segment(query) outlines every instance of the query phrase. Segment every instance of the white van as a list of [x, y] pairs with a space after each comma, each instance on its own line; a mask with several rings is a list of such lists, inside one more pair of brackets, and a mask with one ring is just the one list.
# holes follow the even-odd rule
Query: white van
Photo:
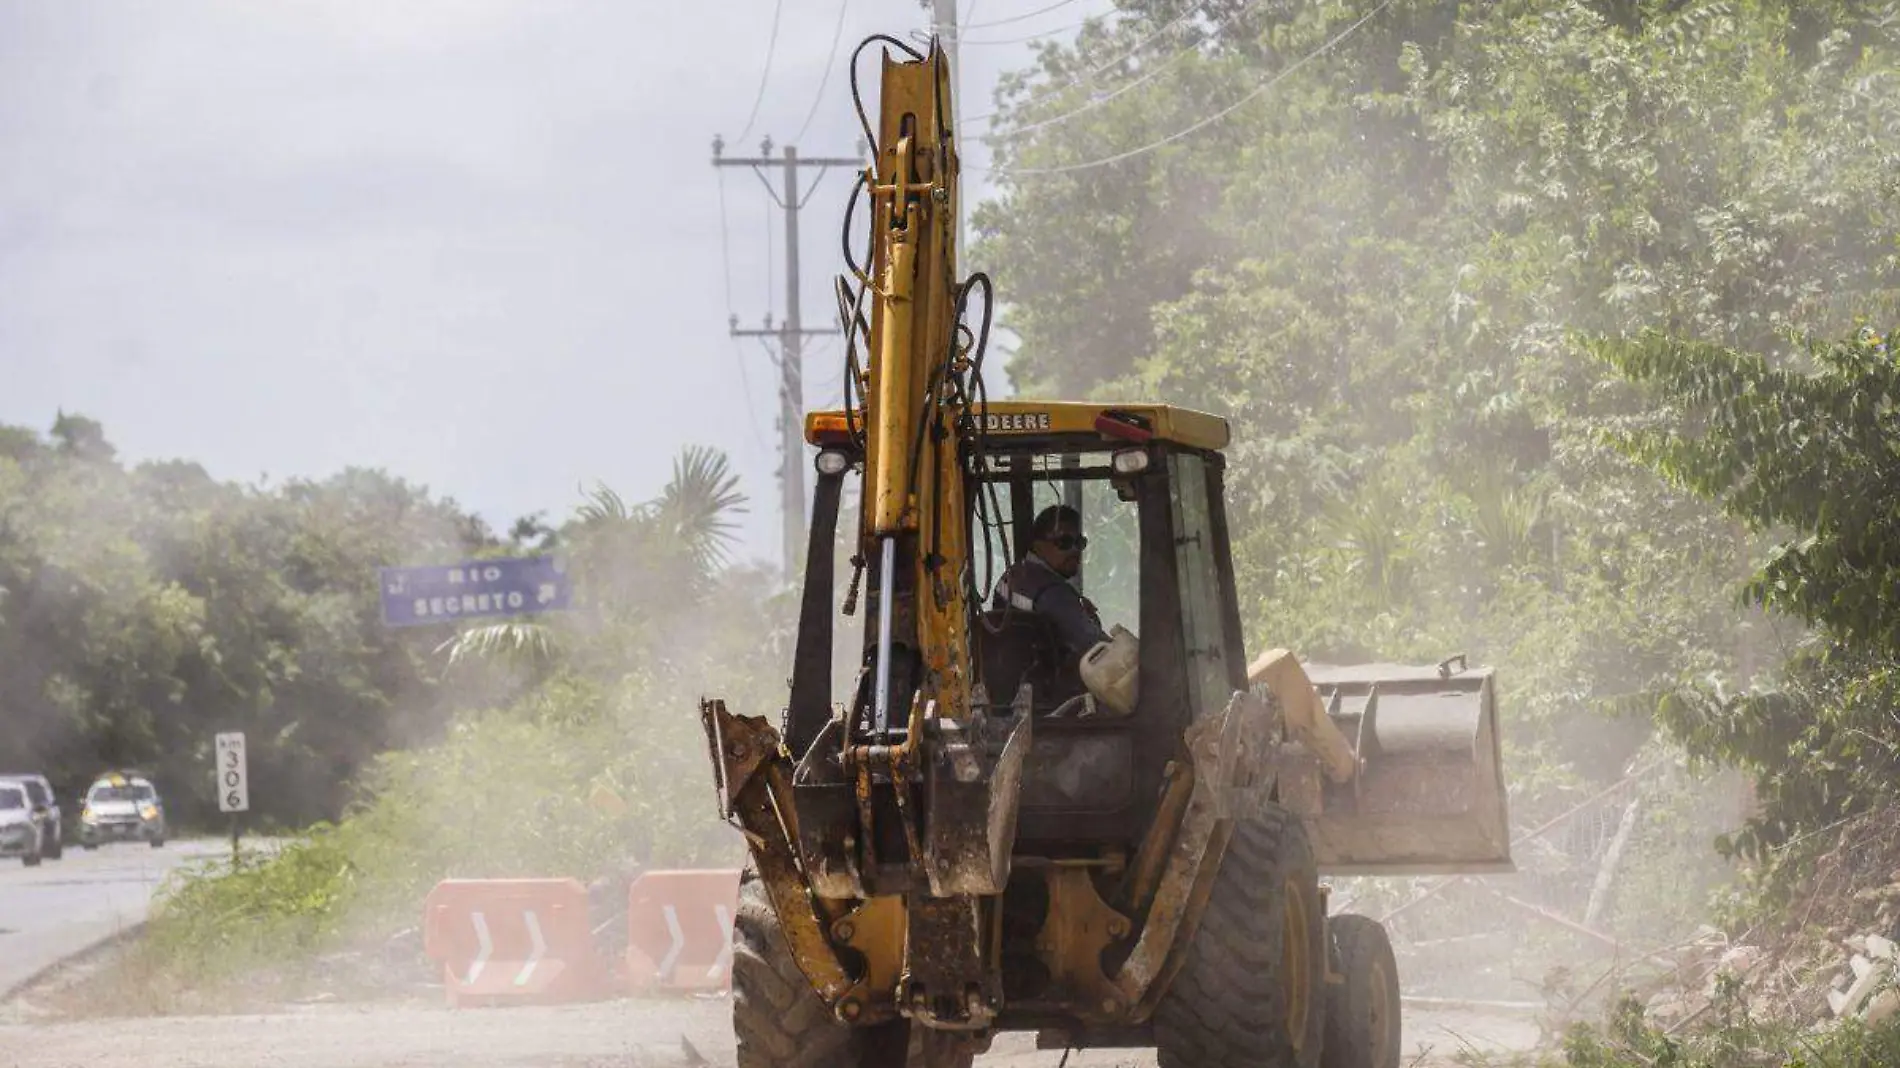
[[36, 866], [41, 862], [43, 817], [35, 814], [24, 785], [14, 782], [0, 782], [0, 857], [19, 857], [26, 866]]
[[50, 782], [45, 776], [33, 774], [0, 774], [0, 783], [9, 783], [24, 786], [30, 808], [44, 811], [41, 819], [42, 859], [59, 860], [63, 852], [63, 820], [60, 805]]

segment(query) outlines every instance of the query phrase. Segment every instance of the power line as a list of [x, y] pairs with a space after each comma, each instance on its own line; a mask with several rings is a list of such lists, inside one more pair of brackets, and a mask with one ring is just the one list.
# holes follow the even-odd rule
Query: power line
[[985, 29], [1012, 24], [1028, 20], [1073, 4], [1078, 0], [1057, 0], [1057, 2], [1023, 14], [979, 24], [969, 24], [962, 26], [964, 30], [977, 29]]
[[769, 42], [759, 88], [744, 128], [735, 140], [743, 141], [753, 129], [766, 93], [777, 45], [784, 0], [776, 0]]
[[1181, 50], [1149, 68], [1139, 77], [1121, 85], [1101, 96], [1094, 97], [1070, 111], [1022, 126], [1014, 127], [999, 134], [983, 134], [981, 139], [987, 142], [1013, 139], [1030, 133], [1066, 122], [1073, 118], [1097, 109], [1127, 93], [1146, 84], [1172, 68], [1187, 56], [1196, 53], [1194, 46]]
[[763, 451], [769, 452], [772, 448], [761, 433], [746, 366], [746, 360], [738, 337], [731, 335], [730, 340], [734, 357], [737, 364], [741, 380], [744, 406], [746, 411], [748, 428], [756, 445]]
[[842, 406], [844, 366], [842, 346], [830, 351], [828, 355], [835, 353], [835, 358], [831, 362], [833, 370], [813, 380], [809, 383], [814, 404], [822, 407]]
[[[1120, 53], [1092, 67], [1086, 72], [1050, 89], [1042, 95], [1045, 100], [1058, 93], [1074, 88], [1131, 58], [1163, 35], [1178, 27], [1203, 9], [1207, 0], [1201, 1]], [[1191, 44], [1177, 51], [1135, 80], [1112, 91], [1102, 102], [1115, 97], [1149, 80], [1198, 48], [1199, 44]], [[1248, 0], [1243, 5], [1215, 23], [1216, 32], [1223, 30], [1241, 16], [1259, 4], [1262, 0]], [[1099, 105], [1095, 101], [1073, 112], [1044, 121], [1038, 125], [1051, 125]], [[970, 121], [980, 121], [994, 117], [1001, 112], [990, 112], [972, 117]], [[1013, 130], [1005, 136], [1013, 136], [1023, 131]]]
[[[1144, 49], [1151, 43], [1182, 24], [1204, 7], [1207, 0], [1202, 0], [1137, 42], [1131, 47], [1057, 87], [1053, 87], [1046, 96], [1078, 86], [1085, 80], [1090, 79], [1125, 61]], [[1260, 0], [1248, 0], [1242, 7], [1216, 26], [1223, 27], [1240, 14], [1253, 7]], [[994, 117], [1001, 112], [990, 112], [971, 117], [970, 121], [980, 121]], [[1197, 46], [1189, 46], [1186, 52]]]
[[792, 139], [793, 144], [800, 142], [808, 129], [824, 100], [824, 92], [828, 85], [828, 81], [834, 67], [846, 20], [849, 0], [840, 0], [833, 40], [819, 86], [810, 109], [799, 129]]
[[958, 43], [965, 46], [1001, 46], [1014, 45], [1067, 34], [1080, 29], [1101, 16], [1093, 16], [1058, 28], [1009, 38], [963, 39]]
[[[820, 175], [833, 167], [858, 168], [863, 160], [856, 158], [800, 158], [794, 145], [784, 146], [782, 158], [773, 158], [769, 139], [761, 145], [758, 157], [736, 158], [723, 156], [723, 140], [714, 138], [712, 163], [717, 168], [744, 166], [758, 176], [772, 202], [782, 210], [785, 229], [785, 304], [783, 318], [775, 324], [769, 310], [760, 329], [743, 329], [729, 316], [732, 337], [757, 337], [770, 355], [769, 339], [778, 339], [778, 354], [772, 361], [778, 374], [780, 482], [784, 573], [788, 580], [795, 576], [802, 557], [805, 528], [805, 470], [802, 425], [803, 398], [803, 348], [806, 336], [838, 334], [837, 328], [807, 329], [802, 324], [800, 297], [799, 214], [818, 183], [801, 195], [799, 167], [817, 167]], [[772, 302], [770, 291], [776, 283], [777, 245], [775, 230], [767, 218], [768, 273], [768, 309]], [[781, 172], [782, 193], [766, 177], [767, 168]]]
[[[781, 369], [782, 357], [773, 351], [762, 334], [755, 334], [762, 351], [765, 355], [768, 363], [776, 369]], [[781, 395], [785, 387], [781, 384]]]
[[721, 250], [727, 312], [732, 315], [734, 308], [734, 302], [732, 292], [732, 274], [727, 207], [723, 172], [720, 172], [718, 184], [718, 194], [720, 210]]
[[[1106, 16], [1090, 16], [1083, 19], [1054, 29], [1039, 31], [1014, 37], [970, 40], [958, 34], [958, 45], [993, 46], [1008, 46], [1066, 34], [1085, 26], [1091, 21]], [[907, 37], [921, 46], [928, 46], [934, 34], [934, 26], [911, 30]], [[958, 18], [958, 25], [967, 27], [977, 6], [976, 0], [972, 0]]]
[[[727, 203], [725, 195], [724, 172], [718, 174], [718, 191], [720, 212], [721, 249], [727, 311], [730, 325], [736, 327], [738, 315], [734, 311]], [[737, 336], [729, 334], [741, 381], [748, 428], [759, 448], [769, 450], [770, 446], [760, 432], [744, 357]]]
[[995, 177], [1004, 178], [1068, 173], [1113, 164], [1144, 154], [1180, 140], [1222, 120], [1265, 93], [1309, 62], [1329, 51], [1389, 6], [1393, 0], [1383, 0], [1376, 7], [1319, 47], [1280, 71], [1225, 108], [1185, 128], [1153, 142], [1103, 158], [1081, 163], [1039, 168], [1014, 168], [1003, 170], [992, 168], [971, 168], [985, 171]]

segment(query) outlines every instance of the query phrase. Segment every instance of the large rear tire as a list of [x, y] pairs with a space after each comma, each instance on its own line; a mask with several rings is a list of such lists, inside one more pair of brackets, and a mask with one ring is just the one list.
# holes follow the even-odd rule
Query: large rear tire
[[733, 933], [732, 992], [738, 1068], [970, 1068], [975, 1056], [954, 1036], [912, 1027], [905, 1021], [857, 1029], [840, 1023], [813, 990], [792, 957], [766, 890], [750, 865], [742, 874]]
[[1387, 933], [1379, 923], [1365, 916], [1344, 914], [1334, 917], [1329, 925], [1337, 967], [1343, 981], [1328, 990], [1323, 1068], [1399, 1068], [1402, 1037], [1400, 993], [1396, 962]]
[[1153, 1016], [1160, 1068], [1316, 1068], [1320, 1061], [1324, 1023], [1325, 930], [1315, 862], [1305, 829], [1295, 814], [1273, 805], [1263, 813], [1237, 822], [1186, 958]]

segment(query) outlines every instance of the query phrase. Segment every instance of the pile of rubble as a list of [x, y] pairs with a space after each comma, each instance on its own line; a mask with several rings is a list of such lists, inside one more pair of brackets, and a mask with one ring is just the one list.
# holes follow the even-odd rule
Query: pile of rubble
[[1876, 1025], [1900, 1013], [1900, 989], [1896, 989], [1896, 977], [1900, 975], [1900, 949], [1893, 941], [1876, 934], [1866, 934], [1847, 940], [1852, 951], [1847, 972], [1836, 976], [1834, 987], [1826, 994], [1830, 1009], [1836, 1017], [1856, 1017], [1870, 1025]]
[[1656, 992], [1649, 1001], [1649, 1011], [1656, 1020], [1685, 1020], [1700, 1014], [1722, 997], [1741, 997], [1752, 1015], [1759, 1017], [1788, 1016], [1821, 1020], [1854, 1018], [1873, 1026], [1900, 1014], [1900, 945], [1878, 933], [1864, 932], [1841, 939], [1832, 968], [1822, 959], [1811, 959], [1803, 968], [1788, 967], [1759, 946], [1741, 945], [1725, 948], [1704, 973], [1700, 986], [1691, 994], [1680, 988]]
[[[1622, 982], [1641, 993], [1646, 1016], [1672, 1035], [1708, 1017], [1743, 1014], [1758, 1020], [1781, 1020], [1826, 1026], [1837, 1020], [1853, 1019], [1872, 1026], [1900, 1016], [1900, 944], [1892, 939], [1897, 926], [1887, 921], [1887, 908], [1882, 908], [1880, 929], [1859, 929], [1836, 924], [1826, 928], [1825, 941], [1790, 941], [1771, 948], [1762, 944], [1730, 943], [1713, 929], [1702, 929], [1700, 937], [1674, 951], [1675, 970], [1652, 973], [1647, 982]], [[1889, 888], [1900, 898], [1900, 879]]]
[[1758, 1021], [1773, 1020], [1822, 1027], [1851, 1018], [1873, 1026], [1900, 1015], [1900, 818], [1900, 809], [1866, 813], [1835, 828], [1831, 845], [1814, 857], [1796, 905], [1768, 925], [1733, 941], [1706, 927], [1691, 941], [1628, 964], [1607, 985], [1638, 991], [1650, 1020], [1674, 1034], [1713, 1015], [1743, 1013]]
[[1900, 1015], [1900, 943], [1871, 930], [1829, 941], [1827, 948], [1798, 960], [1754, 944], [1730, 944], [1715, 931], [1706, 928], [1698, 940], [1681, 948], [1675, 973], [1656, 977], [1644, 987], [1646, 1017], [1673, 1034], [1712, 1015], [1742, 1012], [1757, 1020], [1809, 1021], [1819, 1026], [1850, 1018], [1872, 1027]]
[[[1731, 945], [1717, 932], [1705, 926], [1694, 941], [1678, 948], [1676, 970], [1650, 982], [1645, 999], [1645, 1015], [1672, 1033], [1708, 1014], [1718, 1001], [1735, 996], [1762, 972], [1768, 955], [1761, 947], [1747, 944]], [[1751, 1012], [1770, 1008], [1765, 994], [1757, 993], [1755, 1001], [1747, 1006]]]

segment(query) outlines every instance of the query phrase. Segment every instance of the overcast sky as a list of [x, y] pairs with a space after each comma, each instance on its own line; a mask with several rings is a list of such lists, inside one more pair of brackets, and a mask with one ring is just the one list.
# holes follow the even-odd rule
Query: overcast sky
[[[349, 465], [380, 467], [462, 502], [501, 529], [530, 511], [562, 519], [596, 480], [635, 500], [657, 492], [680, 445], [713, 444], [729, 451], [753, 500], [745, 549], [776, 557], [775, 373], [758, 341], [733, 350], [721, 249], [720, 175], [730, 231], [732, 306], [747, 327], [784, 312], [780, 217], [751, 173], [709, 166], [711, 136], [723, 132], [730, 153], [756, 154], [761, 135], [785, 144], [820, 104], [799, 146], [804, 155], [853, 155], [858, 135], [842, 68], [850, 47], [872, 31], [902, 36], [928, 21], [916, 0], [848, 0], [841, 48], [822, 98], [817, 96], [841, 10], [838, 0], [787, 0], [762, 108], [742, 143], [770, 42], [775, 0], [436, 0], [296, 2], [0, 0], [0, 421], [47, 429], [60, 408], [98, 418], [127, 461], [185, 457], [230, 480], [324, 476]], [[1030, 44], [988, 44], [1071, 27], [1108, 1], [1012, 0], [962, 0], [969, 41], [961, 74], [964, 115], [986, 112], [997, 74], [1030, 61]], [[834, 170], [802, 216], [806, 320], [829, 323], [840, 214], [850, 178]], [[836, 400], [839, 348], [823, 340], [807, 363], [808, 401]]]

